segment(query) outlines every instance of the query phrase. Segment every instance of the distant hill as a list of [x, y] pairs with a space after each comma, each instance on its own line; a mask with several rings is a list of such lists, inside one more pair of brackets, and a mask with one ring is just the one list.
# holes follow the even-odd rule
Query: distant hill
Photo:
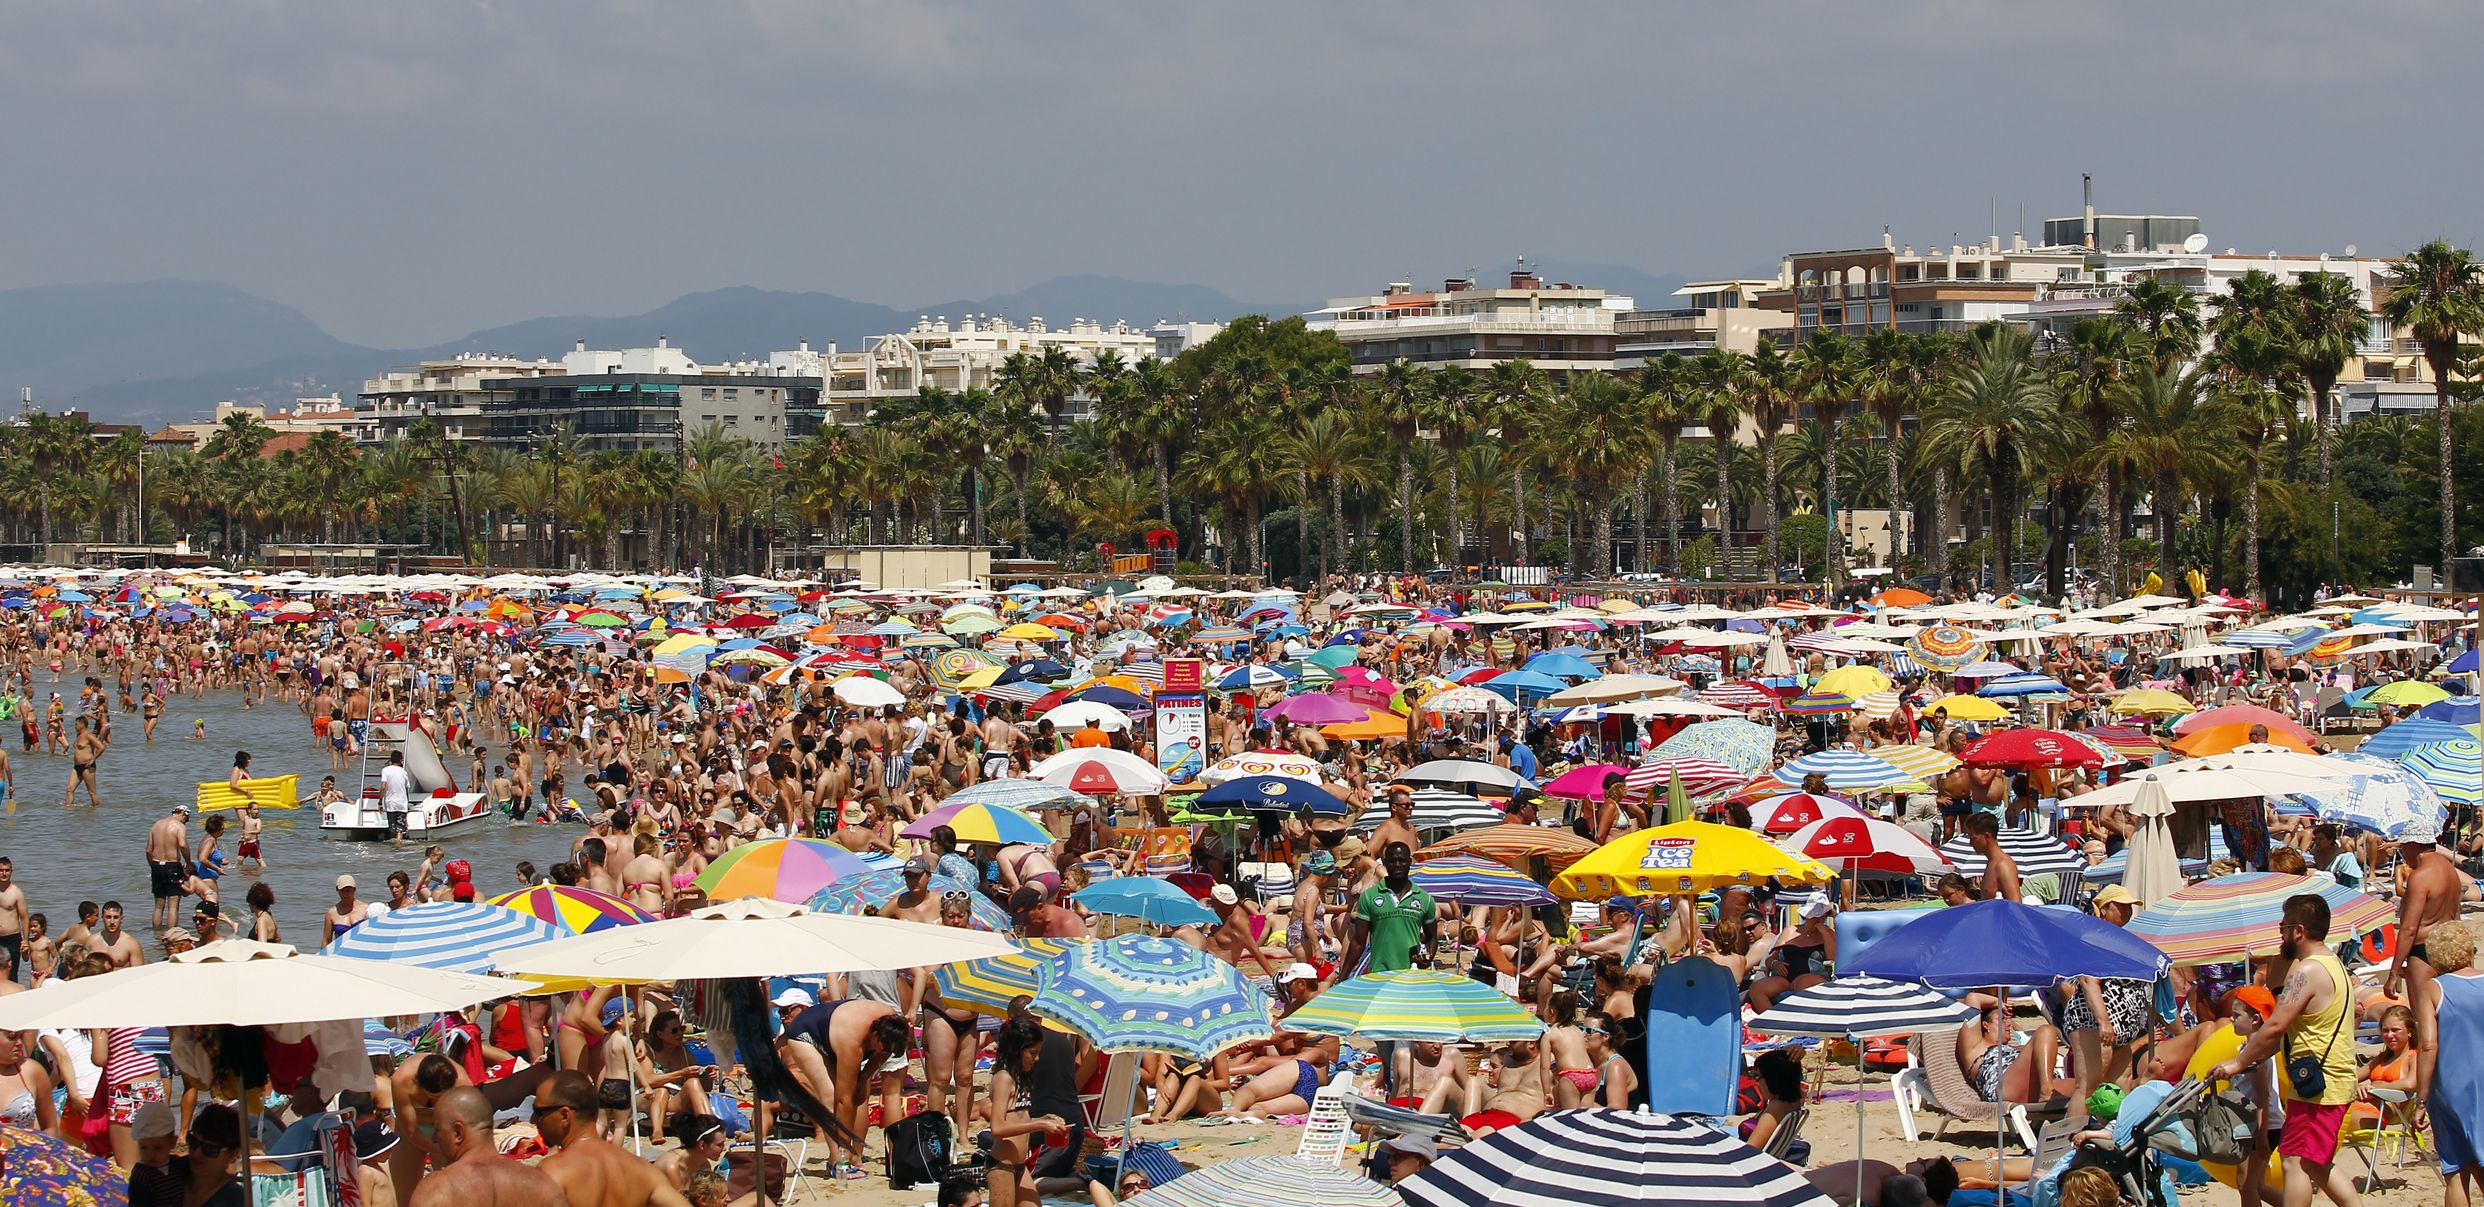
[[0, 291], [0, 388], [33, 387], [41, 398], [111, 383], [231, 372], [283, 359], [312, 359], [360, 350], [327, 334], [299, 311], [223, 284], [170, 280], [144, 282], [48, 286]]

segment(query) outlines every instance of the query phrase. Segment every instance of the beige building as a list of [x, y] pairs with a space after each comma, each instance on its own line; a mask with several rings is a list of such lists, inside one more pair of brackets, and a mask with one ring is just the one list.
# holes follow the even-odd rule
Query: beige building
[[1616, 322], [1634, 308], [1632, 298], [1565, 282], [1550, 283], [1522, 268], [1510, 274], [1507, 288], [1483, 288], [1470, 278], [1449, 279], [1436, 291], [1418, 292], [1407, 282], [1392, 283], [1379, 295], [1331, 299], [1327, 306], [1307, 316], [1311, 328], [1331, 331], [1352, 352], [1354, 372], [1370, 374], [1400, 360], [1428, 369], [1456, 365], [1480, 373], [1504, 361], [1524, 359], [1557, 378], [1585, 372], [1613, 370], [1619, 337]]
[[1765, 333], [1794, 325], [1792, 315], [1757, 305], [1760, 293], [1781, 286], [1775, 277], [1691, 282], [1674, 291], [1675, 306], [1630, 311], [1616, 319], [1616, 370], [1634, 369], [1669, 352], [1692, 358], [1716, 347], [1747, 354], [1755, 350]]
[[380, 443], [398, 439], [419, 417], [432, 417], [448, 440], [476, 441], [484, 438], [482, 419], [486, 402], [505, 399], [506, 391], [487, 388], [487, 381], [554, 375], [565, 371], [562, 363], [543, 359], [529, 360], [488, 353], [464, 353], [447, 359], [424, 361], [405, 368], [389, 370], [362, 383], [354, 435], [361, 443]]
[[[1054, 328], [1038, 315], [1020, 326], [1003, 317], [967, 315], [954, 324], [945, 316], [923, 317], [908, 331], [876, 337], [862, 352], [839, 352], [832, 346], [819, 358], [819, 370], [825, 377], [824, 399], [828, 422], [860, 423], [881, 400], [910, 397], [926, 386], [950, 392], [995, 388], [1003, 365], [1014, 355], [1042, 356], [1055, 348], [1064, 351], [1083, 369], [1109, 350], [1126, 366], [1158, 354], [1159, 334], [1118, 321], [1108, 325], [1078, 317], [1065, 327]], [[1082, 400], [1072, 400], [1072, 418], [1083, 414]]]

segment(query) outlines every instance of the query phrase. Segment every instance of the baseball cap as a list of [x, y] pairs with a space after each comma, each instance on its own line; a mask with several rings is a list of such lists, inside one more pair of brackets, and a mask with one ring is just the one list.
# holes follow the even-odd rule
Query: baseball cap
[[903, 872], [907, 875], [931, 875], [934, 869], [932, 861], [919, 855], [908, 859], [903, 866]]
[[1317, 971], [1310, 963], [1296, 962], [1284, 968], [1275, 979], [1281, 984], [1309, 980], [1315, 980], [1319, 977]]
[[353, 1133], [354, 1149], [357, 1159], [368, 1160], [384, 1155], [394, 1148], [398, 1142], [398, 1136], [381, 1120], [371, 1120], [355, 1127]]
[[193, 810], [193, 806], [188, 802], [176, 802], [172, 807], [172, 812], [179, 814], [186, 815], [190, 814]]
[[1830, 903], [1824, 900], [1814, 900], [1803, 906], [1800, 912], [1801, 918], [1808, 921], [1814, 921], [1828, 917], [1832, 911]]
[[811, 992], [799, 987], [789, 987], [776, 994], [772, 1000], [772, 1005], [779, 1008], [796, 1007], [809, 1007], [817, 1004]]
[[357, 887], [355, 879], [351, 874], [339, 875], [335, 882], [335, 888], [340, 890]]
[[1379, 1146], [1382, 1152], [1410, 1155], [1428, 1161], [1438, 1160], [1438, 1144], [1428, 1135], [1397, 1135]]
[[2115, 904], [2121, 904], [2135, 906], [2139, 904], [2136, 895], [2123, 885], [2112, 884], [2097, 892], [2092, 899], [2092, 905], [2099, 907]]
[[172, 927], [162, 932], [161, 937], [162, 941], [168, 945], [175, 942], [187, 941], [196, 942], [197, 936], [188, 929], [180, 927]]
[[2275, 1012], [2276, 1005], [2274, 995], [2267, 987], [2256, 984], [2246, 984], [2235, 989], [2227, 995], [2226, 1002], [2231, 1003], [2237, 1002], [2251, 1007], [2265, 1019]]
[[196, 904], [193, 911], [194, 917], [215, 918], [220, 917], [220, 906], [218, 902], [202, 900]]
[[147, 1102], [138, 1107], [129, 1126], [133, 1139], [141, 1140], [174, 1136], [176, 1129], [176, 1121], [171, 1106], [162, 1102]]
[[1238, 894], [1234, 887], [1228, 884], [1218, 884], [1212, 887], [1210, 894], [1211, 899], [1220, 904], [1229, 905], [1234, 905], [1238, 903]]

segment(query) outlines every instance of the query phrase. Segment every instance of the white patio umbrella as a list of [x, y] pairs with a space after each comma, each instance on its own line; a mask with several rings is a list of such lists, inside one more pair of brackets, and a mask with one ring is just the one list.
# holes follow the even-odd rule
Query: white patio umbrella
[[306, 1023], [451, 1011], [527, 991], [534, 985], [504, 978], [304, 953], [286, 945], [229, 938], [159, 962], [80, 979], [53, 981], [33, 991], [0, 998], [0, 1029], [157, 1027]]
[[498, 956], [501, 969], [522, 974], [603, 984], [639, 984], [685, 980], [776, 976], [792, 971], [818, 973], [893, 970], [933, 966], [1012, 953], [1019, 949], [1007, 937], [988, 932], [878, 918], [826, 913], [763, 898], [743, 898], [713, 904], [678, 918], [606, 930], [503, 951]]
[[2163, 783], [2155, 775], [2144, 773], [2138, 777], [2137, 794], [2129, 809], [2137, 824], [2131, 839], [2125, 883], [2143, 907], [2183, 888], [2185, 882], [2169, 827], [2176, 808]]
[[855, 707], [883, 707], [904, 704], [905, 696], [887, 682], [866, 676], [857, 675], [836, 681], [831, 690], [840, 700]]

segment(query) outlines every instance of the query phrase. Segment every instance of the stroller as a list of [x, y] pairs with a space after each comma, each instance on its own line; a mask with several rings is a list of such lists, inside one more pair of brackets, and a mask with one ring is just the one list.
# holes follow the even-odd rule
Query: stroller
[[2201, 1158], [2203, 1117], [2210, 1098], [2208, 1083], [2187, 1077], [2174, 1085], [2169, 1093], [2130, 1127], [2126, 1143], [2083, 1142], [2063, 1172], [2090, 1167], [2102, 1168], [2115, 1179], [2123, 1202], [2151, 1207], [2176, 1207], [2160, 1153], [2195, 1162]]

